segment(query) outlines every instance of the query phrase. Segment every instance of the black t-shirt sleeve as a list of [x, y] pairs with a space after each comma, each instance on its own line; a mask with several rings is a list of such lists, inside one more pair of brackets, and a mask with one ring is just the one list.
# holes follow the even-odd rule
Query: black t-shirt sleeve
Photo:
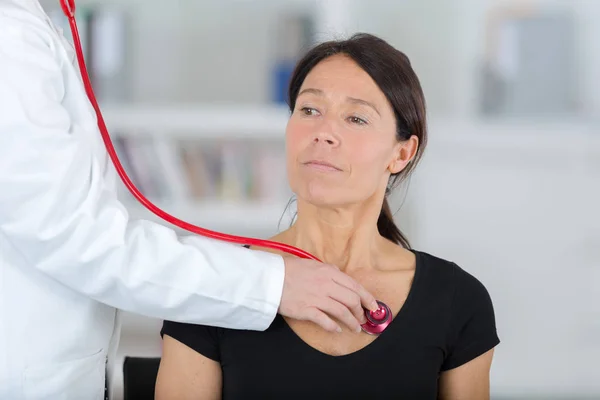
[[220, 362], [220, 345], [219, 345], [222, 329], [210, 326], [198, 325], [168, 321], [164, 321], [163, 326], [160, 333], [162, 338], [167, 335], [178, 341], [197, 352], [212, 360]]
[[445, 371], [462, 365], [483, 354], [500, 343], [497, 333], [493, 303], [487, 290], [481, 282], [453, 263], [454, 270], [453, 275], [455, 290], [452, 302], [447, 335], [447, 354], [440, 370]]

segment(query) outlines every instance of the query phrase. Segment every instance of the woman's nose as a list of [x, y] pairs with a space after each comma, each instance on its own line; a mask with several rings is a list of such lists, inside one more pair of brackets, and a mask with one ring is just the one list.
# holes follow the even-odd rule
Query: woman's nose
[[313, 140], [315, 144], [322, 144], [331, 146], [335, 146], [339, 145], [340, 141], [339, 136], [335, 132], [334, 128], [331, 126], [324, 124], [316, 133]]

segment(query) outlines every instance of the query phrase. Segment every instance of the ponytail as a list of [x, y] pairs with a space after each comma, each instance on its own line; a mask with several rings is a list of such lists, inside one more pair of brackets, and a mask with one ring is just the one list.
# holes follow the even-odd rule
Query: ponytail
[[394, 221], [393, 216], [386, 196], [383, 202], [382, 208], [377, 222], [377, 226], [380, 234], [384, 237], [401, 246], [407, 249], [411, 248], [408, 240], [396, 225]]

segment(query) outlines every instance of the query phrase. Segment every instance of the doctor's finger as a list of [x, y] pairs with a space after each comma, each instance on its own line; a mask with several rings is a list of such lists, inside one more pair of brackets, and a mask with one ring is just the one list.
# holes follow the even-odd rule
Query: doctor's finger
[[366, 323], [366, 318], [364, 313], [364, 309], [361, 303], [361, 299], [357, 293], [340, 284], [333, 282], [334, 285], [328, 292], [329, 297], [338, 302], [348, 310], [360, 324]]
[[361, 329], [360, 322], [350, 310], [347, 306], [341, 303], [333, 298], [326, 298], [319, 303], [317, 307], [322, 311], [328, 315], [326, 316], [333, 318], [347, 326], [350, 330], [356, 332], [360, 332]]
[[361, 285], [348, 275], [336, 269], [333, 274], [332, 279], [338, 284], [343, 286], [357, 294], [363, 307], [372, 311], [378, 310], [379, 306], [377, 302], [376, 303], [376, 298]]
[[320, 326], [327, 331], [332, 332], [341, 332], [341, 327], [333, 320], [329, 317], [322, 311], [315, 307], [311, 307], [306, 309], [305, 319], [314, 323]]

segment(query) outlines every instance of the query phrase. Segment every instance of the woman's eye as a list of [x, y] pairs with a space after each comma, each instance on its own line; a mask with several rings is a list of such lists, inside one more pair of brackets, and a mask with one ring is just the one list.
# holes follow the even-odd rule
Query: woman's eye
[[300, 110], [306, 115], [315, 115], [317, 112], [318, 111], [313, 108], [308, 107], [304, 107]]
[[350, 122], [356, 124], [362, 125], [366, 125], [367, 123], [366, 121], [358, 117], [349, 117]]

